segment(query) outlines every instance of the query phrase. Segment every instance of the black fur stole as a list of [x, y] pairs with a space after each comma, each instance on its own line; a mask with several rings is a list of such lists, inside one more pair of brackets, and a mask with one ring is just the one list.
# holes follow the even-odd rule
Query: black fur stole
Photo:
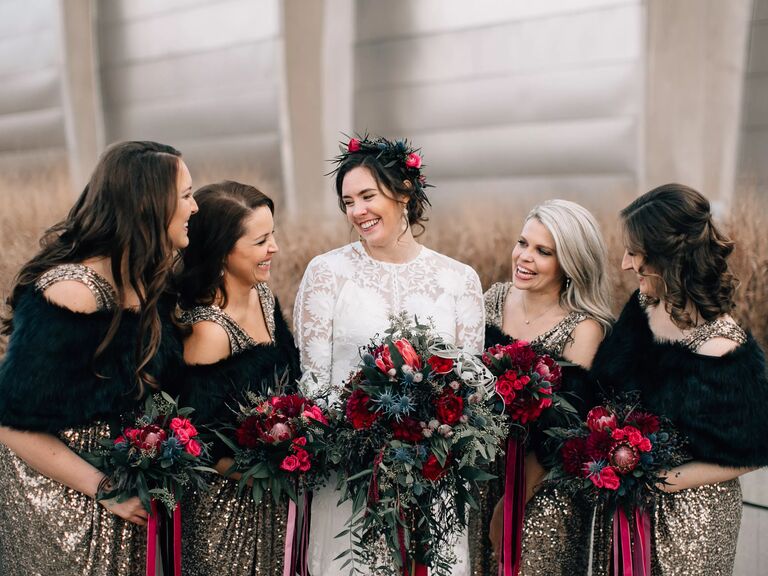
[[[262, 344], [209, 365], [188, 365], [180, 382], [180, 404], [194, 408], [193, 419], [196, 424], [203, 426], [219, 423], [232, 422], [235, 415], [234, 411], [246, 390], [264, 394], [269, 390], [275, 391], [277, 380], [284, 381], [288, 391], [295, 390], [295, 383], [300, 376], [299, 355], [291, 333], [284, 319], [278, 301], [275, 305], [275, 344]], [[214, 461], [223, 456], [222, 446], [214, 441]]]
[[768, 452], [762, 443], [768, 436], [768, 418], [765, 413], [768, 402], [768, 384], [764, 353], [750, 333], [746, 342], [722, 357], [711, 357], [694, 353], [681, 344], [655, 341], [645, 312], [641, 306], [636, 292], [626, 305], [612, 332], [601, 346], [594, 361], [592, 375], [611, 393], [640, 389], [642, 402], [645, 409], [668, 417], [688, 439], [693, 459], [734, 467], [756, 467], [768, 465]]
[[[127, 311], [123, 314], [119, 328], [108, 348], [94, 361], [94, 353], [107, 332], [112, 316], [112, 312], [77, 313], [51, 303], [35, 290], [29, 289], [23, 293], [14, 312], [14, 327], [5, 357], [0, 366], [0, 424], [22, 430], [47, 432], [55, 434], [62, 430], [88, 425], [97, 421], [117, 423], [121, 415], [136, 410], [140, 401], [137, 397], [136, 356], [138, 314]], [[162, 337], [158, 352], [146, 369], [162, 386], [178, 377], [182, 362], [181, 340], [170, 318], [173, 304], [169, 299], [161, 303]]]

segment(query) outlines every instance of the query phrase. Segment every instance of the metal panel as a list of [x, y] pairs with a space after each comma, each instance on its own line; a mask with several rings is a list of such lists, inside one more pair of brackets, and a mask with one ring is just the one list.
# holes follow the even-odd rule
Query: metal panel
[[166, 58], [219, 49], [275, 37], [279, 34], [279, 17], [277, 0], [255, 3], [249, 0], [239, 0], [212, 4], [205, 4], [186, 10], [160, 14], [149, 18], [125, 22], [105, 23], [102, 28], [101, 57], [104, 64], [108, 66], [122, 63]]
[[60, 106], [59, 77], [58, 71], [54, 68], [51, 68], [27, 74], [15, 75], [6, 79], [0, 92], [0, 114], [9, 114]]
[[573, 70], [514, 75], [411, 86], [403, 86], [359, 92], [357, 98], [356, 125], [372, 132], [407, 133], [416, 131], [495, 126], [502, 124], [528, 123], [613, 116], [625, 116], [636, 114], [641, 104], [640, 72], [638, 63], [620, 64]]
[[448, 81], [463, 78], [579, 67], [592, 64], [623, 62], [640, 58], [641, 38], [642, 6], [630, 5], [583, 13], [571, 14], [450, 33], [444, 33], [421, 37], [361, 44], [357, 50], [358, 59], [356, 69], [358, 88], [365, 89], [381, 86]]
[[102, 70], [102, 81], [105, 100], [112, 105], [126, 105], [131, 103], [178, 100], [194, 97], [211, 97], [230, 92], [237, 94], [249, 91], [272, 89], [276, 90], [277, 71], [277, 52], [280, 46], [277, 39], [220, 50], [191, 54], [173, 59], [139, 63], [128, 66], [106, 68]]
[[762, 75], [748, 79], [745, 86], [745, 107], [743, 111], [743, 117], [747, 125], [750, 129], [760, 127], [768, 129], [768, 75]]
[[23, 150], [52, 148], [65, 145], [65, 140], [62, 113], [60, 108], [0, 116], [0, 152]]
[[768, 73], [768, 20], [753, 24], [751, 32], [751, 44], [749, 53], [748, 74]]
[[596, 174], [617, 173], [633, 173], [637, 170], [635, 149], [637, 139], [635, 118], [618, 118], [477, 129], [410, 134], [418, 145], [423, 147], [425, 162], [428, 166], [427, 174], [440, 178], [487, 178], [511, 176]]
[[357, 11], [358, 39], [362, 41], [427, 34], [443, 31], [480, 27], [518, 20], [525, 20], [569, 13], [584, 12], [613, 5], [636, 3], [632, 0], [475, 0], [469, 2], [463, 0], [361, 0]]

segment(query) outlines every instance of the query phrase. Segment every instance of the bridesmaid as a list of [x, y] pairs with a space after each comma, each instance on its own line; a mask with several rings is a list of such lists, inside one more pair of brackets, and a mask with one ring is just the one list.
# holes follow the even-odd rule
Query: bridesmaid
[[[713, 222], [709, 202], [698, 192], [680, 184], [667, 184], [640, 196], [621, 212], [626, 247], [621, 268], [634, 274], [640, 286], [626, 305], [610, 336], [601, 345], [593, 364], [594, 377], [614, 392], [639, 390], [645, 410], [667, 416], [689, 442], [688, 451], [667, 474], [668, 485], [659, 485], [666, 492], [658, 496], [652, 516], [652, 543], [651, 572], [653, 576], [732, 574], [742, 509], [741, 491], [738, 477], [753, 468], [768, 465], [768, 453], [761, 441], [768, 433], [764, 407], [768, 401], [768, 386], [764, 354], [752, 336], [739, 327], [730, 314], [734, 307], [735, 278], [727, 267], [734, 245]], [[610, 516], [596, 525], [594, 575], [610, 573]]]
[[151, 142], [125, 142], [112, 146], [101, 158], [88, 184], [66, 218], [44, 234], [41, 250], [20, 269], [9, 300], [11, 315], [4, 320], [4, 332], [11, 337], [0, 371], [0, 531], [0, 570], [4, 576], [51, 574], [59, 576], [143, 575], [144, 571], [146, 513], [137, 497], [123, 502], [93, 499], [106, 477], [77, 454], [95, 448], [99, 439], [116, 434], [122, 415], [138, 408], [144, 396], [175, 377], [181, 365], [181, 342], [175, 333], [171, 316], [176, 302], [164, 296], [176, 249], [188, 245], [187, 222], [196, 209], [189, 171], [175, 148]]
[[[485, 294], [486, 316], [486, 347], [516, 339], [529, 341], [536, 351], [577, 365], [563, 369], [563, 391], [569, 393], [568, 398], [584, 415], [593, 403], [594, 391], [588, 383], [586, 372], [605, 333], [609, 331], [613, 318], [610, 309], [610, 290], [605, 267], [607, 256], [604, 242], [598, 226], [591, 214], [578, 204], [563, 200], [550, 200], [534, 208], [528, 215], [512, 253], [514, 272], [513, 281], [494, 284]], [[535, 454], [543, 454], [542, 436], [534, 431], [526, 464], [527, 505], [523, 530], [521, 569], [523, 575], [585, 574], [588, 561], [587, 531], [591, 511], [563, 491], [541, 482], [546, 472]], [[489, 483], [481, 503], [482, 519], [473, 514], [473, 575], [485, 575], [495, 571], [496, 560], [490, 552], [489, 536], [497, 546], [502, 521], [501, 502], [504, 480], [502, 466], [495, 472], [500, 480]], [[490, 513], [498, 500], [489, 534]]]
[[[234, 416], [231, 408], [247, 389], [265, 393], [281, 379], [291, 384], [299, 376], [297, 351], [276, 299], [267, 285], [272, 261], [279, 248], [275, 239], [272, 200], [252, 186], [228, 181], [203, 187], [194, 194], [201, 212], [190, 225], [191, 246], [184, 252], [183, 270], [178, 279], [184, 323], [191, 326], [191, 333], [184, 343], [184, 358], [188, 365], [183, 381], [182, 403], [195, 408], [196, 423], [203, 425], [232, 421]], [[237, 491], [239, 475], [224, 476], [234, 461], [224, 443], [214, 443], [214, 465], [221, 475], [210, 480], [210, 491], [189, 498], [183, 512], [184, 573], [189, 576], [217, 574], [221, 576], [282, 575], [287, 506], [275, 504], [268, 494], [256, 508], [249, 492], [239, 497]]]

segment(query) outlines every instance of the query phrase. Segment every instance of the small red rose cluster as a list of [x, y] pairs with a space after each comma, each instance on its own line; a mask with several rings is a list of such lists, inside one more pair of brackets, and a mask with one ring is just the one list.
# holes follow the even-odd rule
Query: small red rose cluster
[[168, 446], [168, 441], [171, 437], [177, 445], [181, 446], [185, 452], [195, 457], [200, 456], [203, 448], [197, 439], [198, 431], [189, 419], [176, 417], [171, 420], [168, 430], [156, 424], [149, 424], [138, 427], [128, 427], [124, 429], [123, 434], [114, 440], [115, 448], [132, 449], [140, 450], [143, 456], [152, 458], [160, 456]]
[[496, 378], [496, 392], [500, 400], [497, 410], [505, 413], [517, 424], [526, 425], [539, 419], [543, 411], [553, 406], [553, 397], [561, 382], [561, 367], [548, 355], [538, 355], [527, 342], [519, 340], [506, 345], [498, 345], [488, 348], [482, 358], [484, 363]]

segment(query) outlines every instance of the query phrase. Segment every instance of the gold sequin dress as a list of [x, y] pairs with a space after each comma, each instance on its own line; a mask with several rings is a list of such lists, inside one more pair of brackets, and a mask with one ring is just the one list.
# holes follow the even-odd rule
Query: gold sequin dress
[[[591, 522], [591, 509], [563, 489], [545, 483], [530, 500], [526, 507], [522, 538], [521, 576], [572, 576], [586, 574], [589, 550], [588, 529]], [[504, 477], [503, 462], [498, 462], [498, 468], [492, 471], [499, 479], [481, 485], [480, 512], [470, 512], [470, 549], [473, 576], [486, 576], [497, 573], [497, 562], [492, 556], [492, 549], [489, 537], [489, 527], [494, 507], [504, 492]], [[531, 344], [538, 353], [545, 353], [557, 359], [561, 357], [575, 327], [588, 317], [583, 314], [572, 312], [554, 326], [534, 339]], [[485, 293], [486, 323], [501, 331], [504, 303], [512, 283], [496, 283]], [[486, 342], [487, 347], [497, 342]]]
[[[613, 386], [615, 390], [640, 389], [645, 409], [668, 416], [689, 441], [687, 460], [709, 461], [726, 466], [764, 466], [764, 449], [757, 447], [751, 436], [765, 437], [765, 418], [751, 402], [764, 403], [768, 389], [762, 352], [751, 337], [732, 322], [720, 319], [698, 325], [685, 339], [678, 342], [657, 342], [650, 330], [644, 309], [650, 302], [636, 292], [627, 305], [613, 331], [598, 352], [592, 370], [602, 384]], [[734, 480], [657, 496], [651, 516], [652, 527], [651, 576], [723, 576], [732, 575], [742, 510], [742, 497], [739, 480]], [[593, 572], [597, 576], [608, 576], [611, 572], [612, 513], [599, 509], [595, 526]], [[728, 338], [740, 344], [734, 351], [722, 357], [703, 356], [695, 353], [703, 343], [714, 337]], [[732, 397], [729, 388], [736, 392]]]
[[[126, 311], [113, 341], [98, 365], [100, 377], [94, 373], [92, 358], [109, 325], [116, 300], [111, 284], [91, 269], [79, 264], [67, 264], [51, 269], [20, 297], [14, 312], [14, 328], [6, 355], [0, 368], [0, 423], [13, 428], [49, 433], [56, 436], [74, 452], [87, 451], [96, 447], [98, 438], [110, 437], [110, 422], [117, 424], [121, 413], [137, 407], [132, 379], [134, 360], [132, 345], [139, 316]], [[136, 576], [144, 574], [146, 530], [116, 517], [94, 500], [35, 471], [4, 445], [0, 445], [0, 573], [4, 576]], [[62, 280], [76, 280], [91, 288], [100, 310], [93, 314], [76, 314], [47, 302], [41, 294], [49, 285]], [[159, 377], [164, 369], [153, 361], [152, 374]], [[175, 358], [180, 362], [180, 341], [176, 339]]]
[[[237, 482], [219, 475], [211, 475], [209, 479], [210, 491], [193, 494], [183, 505], [183, 569], [185, 576], [282, 576], [288, 506], [283, 502], [276, 504], [268, 493], [256, 508], [249, 492], [238, 496]], [[289, 373], [293, 379], [298, 378], [298, 354], [274, 296], [265, 284], [257, 284], [257, 289], [272, 340], [272, 344], [258, 344], [236, 322], [217, 306], [199, 306], [183, 314], [182, 321], [190, 325], [204, 320], [214, 322], [223, 328], [229, 337], [232, 356], [213, 365], [188, 367], [184, 380], [183, 403], [196, 409], [195, 415], [199, 424], [212, 424], [230, 421], [235, 415], [230, 409], [245, 389], [258, 390], [275, 384], [275, 374]], [[214, 461], [228, 455], [226, 447], [218, 442], [214, 448]]]

